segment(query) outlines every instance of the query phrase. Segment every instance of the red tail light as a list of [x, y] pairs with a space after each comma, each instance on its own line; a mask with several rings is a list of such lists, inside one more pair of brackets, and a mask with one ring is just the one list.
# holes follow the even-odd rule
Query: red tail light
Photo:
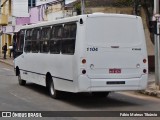
[[82, 62], [84, 65], [86, 63], [86, 59], [83, 59]]
[[143, 59], [143, 63], [146, 63], [148, 61], [145, 59]]

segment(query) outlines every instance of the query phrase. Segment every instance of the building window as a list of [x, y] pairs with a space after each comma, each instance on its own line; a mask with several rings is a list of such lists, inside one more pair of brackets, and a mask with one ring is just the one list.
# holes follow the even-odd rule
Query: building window
[[29, 8], [37, 6], [36, 5], [36, 0], [28, 0], [28, 6]]

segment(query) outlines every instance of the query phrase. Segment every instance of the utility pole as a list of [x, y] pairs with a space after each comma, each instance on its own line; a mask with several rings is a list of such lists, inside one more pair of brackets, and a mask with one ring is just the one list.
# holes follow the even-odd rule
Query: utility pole
[[155, 78], [156, 86], [157, 84], [160, 90], [160, 44], [159, 37], [160, 39], [159, 34], [159, 24], [160, 26], [159, 21], [159, 0], [154, 0], [154, 16], [152, 16], [156, 18], [156, 23], [157, 33], [154, 34], [154, 38], [155, 50]]
[[[0, 20], [1, 18], [1, 0], [0, 1]], [[2, 52], [0, 49], [0, 57], [2, 53]], [[1, 42], [0, 44], [0, 48], [2, 48]], [[1, 30], [2, 32], [2, 26], [0, 26]], [[1, 41], [1, 34], [0, 36], [0, 43]]]
[[0, 1], [0, 15], [1, 13], [1, 0]]
[[63, 13], [63, 18], [65, 18], [65, 0], [63, 0], [61, 1], [62, 5], [62, 9]]
[[154, 14], [158, 14], [159, 12], [159, 0], [154, 0]]
[[82, 15], [85, 14], [85, 0], [81, 0], [81, 13]]

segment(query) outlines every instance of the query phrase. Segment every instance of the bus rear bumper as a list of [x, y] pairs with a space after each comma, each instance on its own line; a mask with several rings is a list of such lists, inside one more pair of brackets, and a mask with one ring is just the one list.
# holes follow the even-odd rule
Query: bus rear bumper
[[147, 75], [143, 75], [139, 78], [122, 79], [90, 79], [87, 77], [85, 77], [81, 78], [80, 76], [79, 83], [79, 87], [78, 91], [81, 92], [96, 92], [113, 91], [119, 91], [136, 90], [142, 90], [146, 89], [148, 81], [147, 78], [148, 80], [148, 75], [146, 74]]

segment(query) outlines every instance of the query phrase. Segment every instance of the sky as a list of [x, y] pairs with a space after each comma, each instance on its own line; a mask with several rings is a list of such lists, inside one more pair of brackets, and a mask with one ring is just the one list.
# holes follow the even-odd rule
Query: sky
[[[49, 2], [56, 1], [54, 0], [37, 0], [38, 4], [39, 6], [39, 4], [43, 4]], [[69, 3], [70, 3], [74, 1], [77, 1], [75, 0], [65, 0], [67, 5]]]
[[[37, 5], [39, 5], [44, 4], [50, 2], [55, 1], [57, 0], [36, 0], [37, 2], [36, 6]], [[77, 0], [65, 0], [65, 4], [71, 3], [72, 2]], [[17, 0], [15, 0], [15, 1], [16, 1]], [[24, 1], [25, 0], [23, 0], [23, 1]]]
[[75, 0], [66, 0], [66, 4], [71, 3], [69, 2], [77, 1]]

